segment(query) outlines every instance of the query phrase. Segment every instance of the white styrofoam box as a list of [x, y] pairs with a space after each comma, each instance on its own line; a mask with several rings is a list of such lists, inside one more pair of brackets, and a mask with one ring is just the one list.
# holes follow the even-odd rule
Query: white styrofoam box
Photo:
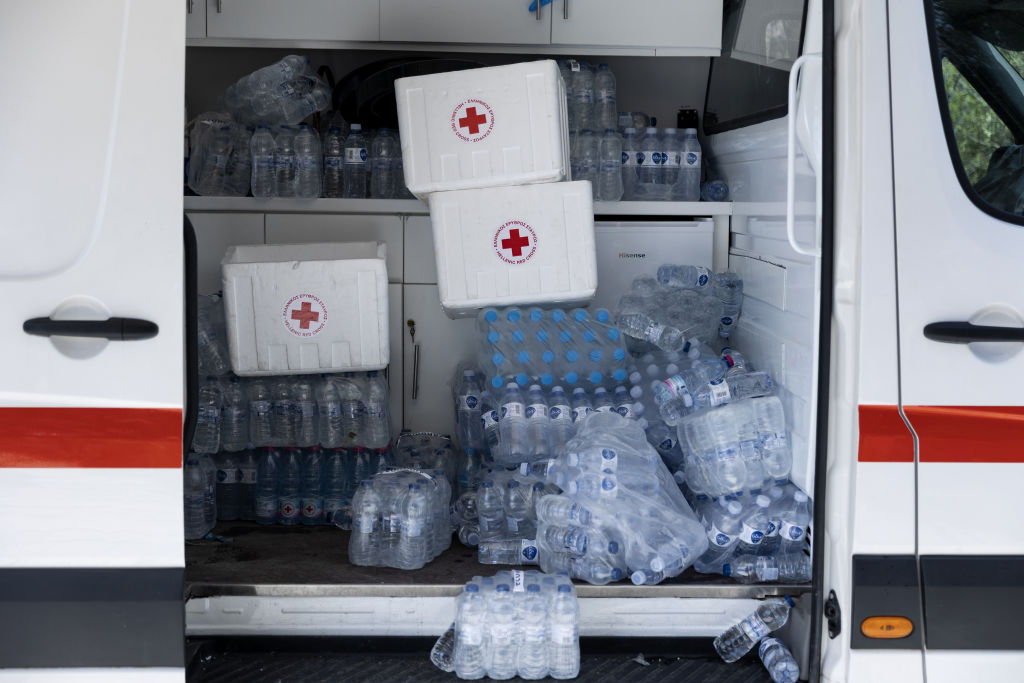
[[397, 79], [395, 84], [406, 186], [421, 199], [434, 192], [498, 186], [561, 181], [569, 177], [570, 162], [565, 90], [556, 63], [550, 59], [516, 64]]
[[681, 263], [712, 266], [713, 222], [709, 219], [697, 219], [690, 221], [645, 222], [599, 222], [595, 224], [595, 231], [598, 271], [600, 282], [592, 306], [614, 310], [620, 298], [629, 291], [633, 280], [639, 276], [655, 276], [659, 266], [666, 263]]
[[530, 304], [585, 304], [595, 295], [597, 279], [591, 184], [587, 181], [560, 183], [550, 183], [434, 193], [429, 199], [439, 291], [442, 306], [450, 318], [470, 316], [482, 307]]
[[380, 242], [229, 246], [222, 262], [224, 298], [232, 369], [241, 376], [384, 369], [388, 364], [390, 351], [388, 285], [385, 244]]

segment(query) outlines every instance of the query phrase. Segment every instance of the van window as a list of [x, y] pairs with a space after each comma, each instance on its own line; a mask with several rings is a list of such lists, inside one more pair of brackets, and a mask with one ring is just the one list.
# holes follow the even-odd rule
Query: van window
[[951, 158], [961, 183], [972, 200], [983, 210], [1003, 218], [1024, 217], [1024, 77], [1024, 9], [999, 10], [982, 3], [959, 0], [926, 0], [937, 87]]

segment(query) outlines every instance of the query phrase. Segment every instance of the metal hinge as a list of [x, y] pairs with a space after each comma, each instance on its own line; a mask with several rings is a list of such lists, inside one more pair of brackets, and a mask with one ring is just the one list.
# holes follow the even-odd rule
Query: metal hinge
[[824, 615], [827, 621], [829, 637], [833, 639], [837, 637], [841, 630], [841, 613], [838, 600], [834, 590], [830, 590], [829, 596], [824, 605]]

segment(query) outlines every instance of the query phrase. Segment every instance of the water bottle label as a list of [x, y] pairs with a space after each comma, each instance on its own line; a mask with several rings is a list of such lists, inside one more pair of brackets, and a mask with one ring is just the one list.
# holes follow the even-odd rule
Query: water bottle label
[[486, 430], [496, 427], [498, 420], [498, 415], [496, 411], [492, 410], [484, 412], [481, 416], [481, 420], [484, 428]]
[[799, 541], [805, 536], [805, 528], [801, 525], [788, 522], [782, 522], [780, 533], [783, 539], [791, 541]]
[[572, 414], [573, 416], [572, 422], [575, 423], [582, 421], [591, 411], [590, 409], [584, 406], [573, 408]]
[[569, 60], [569, 67], [572, 72], [579, 72], [581, 68], [580, 63], [576, 60]]
[[626, 418], [633, 418], [633, 413], [631, 404], [621, 404], [616, 408], [616, 412], [620, 415]]
[[525, 539], [521, 541], [520, 555], [527, 561], [532, 562], [537, 558], [538, 552], [536, 545], [536, 541], [531, 539]]
[[402, 526], [402, 518], [399, 513], [395, 513], [389, 516], [389, 524], [388, 529], [390, 533], [400, 533]]
[[293, 519], [299, 516], [300, 508], [300, 500], [296, 497], [283, 497], [279, 499], [278, 506], [279, 515], [283, 518], [288, 519]]
[[747, 619], [739, 623], [744, 632], [751, 640], [751, 642], [756, 642], [768, 635], [771, 631], [769, 627], [759, 618], [749, 619]]
[[575, 624], [566, 624], [557, 623], [551, 624], [550, 633], [552, 642], [559, 645], [574, 645], [578, 636], [578, 630]]
[[622, 151], [622, 165], [630, 168], [638, 166], [637, 155], [628, 151]]
[[343, 162], [343, 156], [324, 156], [324, 167], [328, 169], [341, 169]]
[[770, 432], [763, 436], [761, 440], [763, 449], [768, 450], [773, 450], [786, 447], [787, 443], [787, 438], [785, 432], [780, 433], [774, 432]]
[[548, 418], [548, 407], [544, 404], [530, 404], [526, 410], [526, 418], [532, 418], [536, 417], [537, 419]]
[[729, 402], [730, 398], [730, 392], [726, 380], [721, 379], [711, 382], [710, 387], [710, 400], [712, 406], [718, 406]]
[[763, 659], [765, 655], [765, 652], [769, 646], [780, 642], [775, 638], [766, 638], [761, 641], [758, 650], [758, 656]]
[[239, 470], [239, 482], [248, 485], [256, 484], [257, 469], [254, 467], [244, 467]]
[[565, 404], [560, 406], [552, 406], [549, 411], [549, 418], [554, 421], [565, 422], [571, 422], [573, 414], [571, 408]]
[[777, 519], [775, 520], [769, 520], [768, 524], [769, 524], [768, 530], [765, 534], [765, 540], [773, 538], [778, 537], [780, 533], [781, 521]]
[[637, 154], [637, 158], [639, 165], [657, 166], [663, 164], [662, 153], [658, 150], [642, 150]]
[[470, 394], [458, 396], [458, 408], [461, 410], [475, 410], [479, 405], [479, 397]]
[[578, 105], [579, 104], [585, 105], [592, 104], [594, 100], [594, 95], [593, 91], [582, 90], [574, 92], [574, 98]]
[[483, 644], [483, 631], [474, 624], [461, 624], [457, 631], [458, 637], [458, 643], [469, 646], [478, 646]]
[[664, 160], [663, 163], [666, 167], [677, 168], [681, 165], [681, 154], [677, 152], [668, 151], [670, 152], [662, 152], [662, 156]]
[[699, 168], [701, 164], [701, 152], [694, 152], [690, 151], [685, 153], [683, 157], [683, 162], [686, 167], [695, 168]]
[[217, 480], [218, 484], [234, 484], [238, 482], [237, 474], [237, 470], [233, 468], [227, 469], [217, 469]]
[[696, 282], [697, 288], [703, 288], [707, 286], [711, 277], [711, 272], [707, 267], [701, 266], [696, 266], [697, 277]]
[[685, 406], [692, 406], [692, 398], [689, 393], [685, 380], [679, 375], [675, 375], [667, 379], [662, 383], [668, 388], [672, 396], [679, 397], [683, 400]]
[[501, 406], [501, 419], [510, 418], [521, 418], [524, 414], [524, 405], [520, 403], [508, 403]]
[[275, 167], [278, 172], [287, 172], [291, 170], [294, 164], [292, 159], [288, 158], [275, 158]]
[[365, 148], [345, 148], [345, 163], [352, 164], [361, 164], [365, 163], [367, 156], [367, 152]]
[[748, 524], [744, 522], [740, 535], [741, 539], [746, 543], [750, 545], [759, 545], [762, 541], [764, 537], [764, 532], [752, 527]]
[[716, 525], [712, 524], [707, 533], [708, 538], [711, 543], [721, 548], [728, 548], [738, 541], [738, 538], [720, 530]]
[[276, 517], [278, 505], [276, 499], [272, 497], [258, 497], [255, 502], [255, 517], [263, 519], [272, 519]]
[[227, 155], [219, 154], [213, 154], [209, 156], [209, 158], [212, 166], [217, 169], [222, 169], [226, 168], [227, 162]]
[[424, 524], [422, 520], [409, 519], [404, 521], [401, 527], [401, 530], [404, 535], [411, 537], [418, 537], [422, 535], [424, 531]]
[[525, 572], [518, 570], [512, 570], [512, 591], [518, 593], [525, 592]]
[[593, 409], [593, 412], [598, 413], [610, 413], [614, 410], [612, 406], [598, 406]]
[[363, 513], [357, 516], [353, 525], [357, 533], [366, 535], [375, 533], [377, 525], [377, 515], [373, 514]]
[[303, 517], [310, 519], [316, 519], [321, 517], [323, 513], [323, 503], [322, 499], [316, 498], [308, 498], [302, 500], [301, 513]]

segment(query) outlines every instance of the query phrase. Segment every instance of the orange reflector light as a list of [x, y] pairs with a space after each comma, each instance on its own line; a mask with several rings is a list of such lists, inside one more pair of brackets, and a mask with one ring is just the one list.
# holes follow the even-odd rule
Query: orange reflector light
[[865, 637], [880, 639], [897, 639], [909, 636], [913, 630], [913, 624], [908, 618], [899, 616], [877, 616], [866, 618], [861, 625], [861, 631]]

